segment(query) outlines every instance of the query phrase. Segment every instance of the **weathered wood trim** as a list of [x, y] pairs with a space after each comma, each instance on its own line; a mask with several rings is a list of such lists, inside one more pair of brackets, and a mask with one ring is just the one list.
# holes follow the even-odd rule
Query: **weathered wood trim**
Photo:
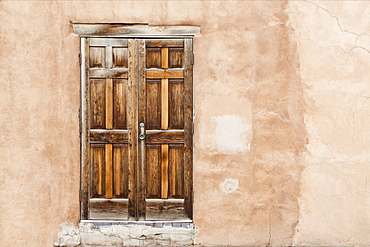
[[[139, 38], [137, 41], [137, 58], [136, 56], [137, 61], [136, 76], [136, 80], [139, 85], [138, 87], [140, 94], [138, 102], [139, 112], [138, 111], [139, 117], [139, 124], [141, 120], [145, 121], [144, 116], [146, 111], [145, 104], [146, 95], [145, 92], [146, 85], [145, 74], [145, 40]], [[146, 200], [145, 202], [146, 194], [146, 178], [145, 174], [146, 174], [145, 170], [146, 158], [146, 144], [145, 140], [140, 140], [140, 149], [139, 154], [140, 160], [138, 163], [138, 171], [139, 173], [137, 177], [138, 195], [137, 194], [138, 200], [138, 211], [137, 220], [145, 220], [146, 210]]]
[[185, 212], [191, 220], [193, 217], [193, 209], [192, 205], [193, 197], [192, 190], [193, 192], [193, 169], [192, 165], [193, 159], [193, 135], [192, 131], [193, 123], [193, 64], [192, 66], [193, 47], [192, 38], [187, 38], [189, 39], [185, 39], [184, 48], [184, 63], [185, 67], [184, 72], [184, 119], [187, 119], [184, 123], [185, 140], [184, 141], [184, 156], [185, 160], [184, 167], [184, 177], [185, 181], [184, 185], [185, 207]]
[[80, 87], [81, 95], [81, 103], [80, 107], [81, 121], [81, 166], [80, 170], [81, 178], [81, 206], [81, 220], [88, 220], [88, 215], [89, 205], [88, 207], [89, 199], [89, 178], [90, 180], [89, 171], [89, 158], [90, 154], [89, 139], [88, 125], [89, 121], [89, 116], [86, 112], [87, 107], [88, 109], [89, 93], [88, 70], [85, 69], [88, 63], [88, 48], [89, 50], [88, 40], [85, 38], [81, 38], [80, 44], [81, 54], [81, 65], [80, 69], [81, 83]]
[[81, 23], [71, 22], [73, 28], [73, 32], [83, 37], [144, 37], [183, 36], [192, 36], [200, 34], [200, 26], [150, 26], [146, 24], [139, 24], [131, 25], [127, 24], [111, 23]]
[[129, 69], [128, 80], [128, 92], [127, 96], [128, 98], [127, 102], [128, 124], [128, 134], [129, 150], [129, 168], [130, 172], [129, 177], [129, 192], [128, 219], [131, 220], [137, 220], [137, 187], [137, 183], [136, 179], [137, 175], [138, 151], [138, 138], [136, 134], [138, 132], [138, 128], [137, 124], [138, 120], [138, 113], [137, 115], [138, 107], [136, 102], [138, 95], [138, 90], [135, 84], [136, 71], [137, 67], [136, 62], [137, 46], [135, 40], [129, 40], [128, 44], [129, 52], [128, 65]]

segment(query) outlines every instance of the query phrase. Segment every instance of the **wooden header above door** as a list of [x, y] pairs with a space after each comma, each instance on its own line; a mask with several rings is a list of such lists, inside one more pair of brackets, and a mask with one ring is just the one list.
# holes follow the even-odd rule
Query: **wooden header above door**
[[81, 23], [71, 22], [73, 28], [73, 32], [77, 34], [82, 37], [147, 37], [162, 37], [166, 36], [170, 37], [177, 36], [192, 36], [200, 34], [200, 26], [151, 26], [147, 24], [136, 24], [114, 23]]

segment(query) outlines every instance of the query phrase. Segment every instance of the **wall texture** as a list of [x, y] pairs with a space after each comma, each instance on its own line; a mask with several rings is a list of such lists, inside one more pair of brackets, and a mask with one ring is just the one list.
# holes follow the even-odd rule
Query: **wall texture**
[[0, 100], [0, 149], [0, 246], [53, 246], [62, 222], [69, 222], [77, 225], [79, 221], [79, 146], [78, 119], [79, 97], [79, 67], [78, 63], [79, 39], [72, 31], [71, 22], [139, 22], [154, 25], [199, 25], [202, 33], [195, 38], [194, 97], [195, 108], [194, 185], [195, 193], [194, 222], [199, 234], [196, 239], [196, 244], [213, 245], [282, 246], [325, 245], [329, 246], [370, 245], [370, 199], [367, 181], [370, 177], [370, 133], [367, 126], [370, 121], [370, 3], [361, 1], [89, 1], [4, 1], [0, 2]]

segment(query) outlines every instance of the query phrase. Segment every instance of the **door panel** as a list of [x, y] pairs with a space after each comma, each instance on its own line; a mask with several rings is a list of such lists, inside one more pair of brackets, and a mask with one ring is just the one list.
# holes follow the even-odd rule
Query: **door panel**
[[155, 220], [186, 220], [192, 218], [192, 62], [192, 39], [152, 39], [88, 38], [84, 44], [86, 54], [85, 63], [87, 67], [85, 90], [87, 97], [83, 101], [86, 105], [83, 119], [87, 120], [82, 135], [85, 139], [84, 159], [82, 188], [84, 189], [82, 207], [82, 218], [87, 219]]

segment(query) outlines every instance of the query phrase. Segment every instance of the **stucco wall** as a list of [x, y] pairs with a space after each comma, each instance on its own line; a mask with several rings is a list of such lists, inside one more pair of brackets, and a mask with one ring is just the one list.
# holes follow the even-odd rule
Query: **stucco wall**
[[145, 22], [151, 25], [200, 25], [202, 34], [195, 38], [194, 97], [195, 108], [194, 185], [195, 192], [194, 222], [199, 232], [196, 243], [207, 245], [271, 245], [275, 246], [300, 245], [370, 245], [370, 217], [367, 211], [370, 205], [370, 191], [368, 187], [370, 151], [369, 117], [370, 77], [370, 3], [346, 1], [328, 2], [292, 1], [1, 1], [0, 6], [0, 75], [0, 133], [2, 137], [0, 159], [0, 246], [52, 246], [62, 222], [79, 223], [79, 139], [78, 135], [79, 81], [79, 67], [78, 63], [79, 39], [73, 32], [69, 21], [84, 22]]

